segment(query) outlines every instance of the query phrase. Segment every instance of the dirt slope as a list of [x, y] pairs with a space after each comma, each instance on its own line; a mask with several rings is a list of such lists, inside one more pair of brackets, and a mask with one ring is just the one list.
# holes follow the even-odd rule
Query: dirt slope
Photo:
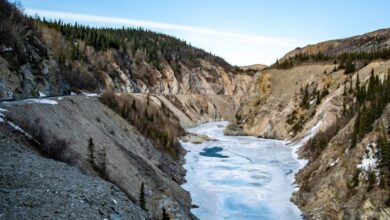
[[[138, 204], [141, 183], [145, 183], [146, 207], [155, 218], [160, 218], [163, 206], [173, 216], [177, 219], [190, 219], [189, 209], [191, 201], [188, 193], [178, 185], [183, 182], [184, 171], [179, 163], [174, 161], [169, 155], [156, 148], [150, 141], [145, 138], [127, 122], [111, 110], [99, 102], [96, 97], [65, 97], [54, 100], [59, 103], [55, 105], [33, 103], [27, 104], [23, 101], [2, 107], [9, 110], [4, 114], [11, 120], [22, 127], [27, 131], [33, 133], [46, 144], [49, 154], [51, 148], [63, 143], [63, 150], [59, 151], [63, 160], [76, 164], [85, 172], [90, 175], [101, 175], [117, 185], [122, 190], [126, 193], [133, 202]], [[91, 136], [95, 145], [95, 158], [97, 166], [104, 161], [105, 166], [96, 168], [92, 166], [89, 160], [90, 149], [88, 147], [88, 141]]]

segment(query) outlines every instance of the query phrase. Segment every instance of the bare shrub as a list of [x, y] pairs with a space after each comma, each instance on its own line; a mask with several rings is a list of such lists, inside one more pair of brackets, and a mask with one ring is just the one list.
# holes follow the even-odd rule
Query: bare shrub
[[76, 164], [79, 158], [78, 154], [69, 147], [71, 143], [69, 141], [60, 138], [54, 135], [48, 133], [41, 124], [39, 120], [32, 121], [28, 119], [19, 122], [19, 124], [23, 130], [24, 130], [33, 137], [33, 140], [39, 148], [39, 150], [48, 157], [53, 159], [62, 161], [73, 165]]
[[136, 98], [130, 94], [123, 94], [119, 96], [115, 95], [112, 91], [108, 90], [100, 97], [100, 101], [111, 108], [134, 126], [141, 133], [152, 140], [153, 142], [163, 150], [171, 155], [172, 157], [177, 158], [180, 152], [181, 147], [177, 140], [177, 138], [181, 136], [185, 133], [178, 120], [166, 107], [159, 107], [157, 106], [147, 98], [145, 102]]

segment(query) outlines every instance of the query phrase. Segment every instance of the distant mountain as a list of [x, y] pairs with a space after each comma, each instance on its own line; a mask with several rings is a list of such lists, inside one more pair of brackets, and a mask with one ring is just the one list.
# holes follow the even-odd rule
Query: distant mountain
[[343, 39], [327, 41], [313, 45], [309, 45], [303, 48], [298, 48], [288, 53], [282, 58], [272, 65], [272, 67], [282, 69], [287, 69], [301, 64], [317, 62], [339, 64], [338, 68], [345, 69], [346, 73], [350, 73], [357, 69], [359, 69], [363, 67], [373, 60], [382, 59], [390, 59], [390, 29], [382, 29], [362, 35]]
[[294, 50], [289, 52], [279, 60], [283, 60], [296, 56], [294, 55], [302, 54], [315, 55], [320, 53], [326, 56], [335, 56], [340, 55], [343, 53], [348, 53], [369, 52], [381, 50], [385, 49], [390, 47], [390, 28], [386, 29], [382, 29], [371, 32], [365, 34], [347, 38], [327, 41], [312, 45], [309, 45], [302, 48], [297, 48]]

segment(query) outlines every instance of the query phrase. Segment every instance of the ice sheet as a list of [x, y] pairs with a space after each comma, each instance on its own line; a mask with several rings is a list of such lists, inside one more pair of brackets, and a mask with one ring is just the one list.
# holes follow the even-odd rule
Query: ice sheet
[[[191, 210], [199, 219], [232, 219], [236, 220], [245, 219], [261, 219], [265, 220], [274, 219], [302, 219], [300, 211], [290, 200], [294, 187], [292, 182], [293, 176], [301, 166], [292, 155], [292, 148], [283, 141], [261, 139], [253, 137], [231, 136], [224, 136], [223, 131], [228, 122], [211, 122], [187, 130], [194, 133], [204, 134], [219, 141], [211, 141], [199, 144], [182, 143], [185, 149], [189, 151], [186, 155], [186, 162], [184, 166], [187, 171], [186, 178], [187, 182], [182, 186], [191, 193], [193, 203], [200, 207]], [[205, 155], [204, 152], [211, 149], [218, 149], [218, 155], [211, 154]]]

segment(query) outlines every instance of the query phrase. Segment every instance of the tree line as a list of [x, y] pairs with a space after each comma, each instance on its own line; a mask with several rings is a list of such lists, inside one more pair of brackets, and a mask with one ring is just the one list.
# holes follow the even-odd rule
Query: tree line
[[223, 59], [201, 49], [193, 47], [186, 42], [174, 37], [140, 28], [113, 28], [93, 27], [76, 23], [73, 24], [64, 22], [61, 20], [48, 20], [37, 17], [35, 21], [59, 32], [68, 40], [74, 42], [78, 40], [84, 41], [88, 45], [93, 47], [97, 50], [116, 49], [120, 49], [124, 51], [129, 49], [134, 55], [137, 51], [141, 51], [145, 52], [146, 62], [154, 64], [157, 68], [162, 61], [166, 61], [174, 67], [177, 66], [179, 61], [190, 67], [195, 67], [198, 63], [198, 58], [200, 58], [219, 65], [228, 70], [233, 70], [234, 68]]
[[357, 62], [359, 61], [365, 65], [374, 60], [383, 59], [390, 59], [390, 48], [382, 48], [377, 50], [367, 51], [349, 52], [345, 52], [335, 56], [326, 55], [320, 52], [315, 54], [299, 53], [289, 58], [282, 61], [278, 60], [271, 66], [278, 69], [289, 69], [297, 65], [307, 62], [327, 62], [331, 61], [335, 64], [339, 64], [338, 69], [345, 69], [345, 74], [350, 73], [355, 71]]

